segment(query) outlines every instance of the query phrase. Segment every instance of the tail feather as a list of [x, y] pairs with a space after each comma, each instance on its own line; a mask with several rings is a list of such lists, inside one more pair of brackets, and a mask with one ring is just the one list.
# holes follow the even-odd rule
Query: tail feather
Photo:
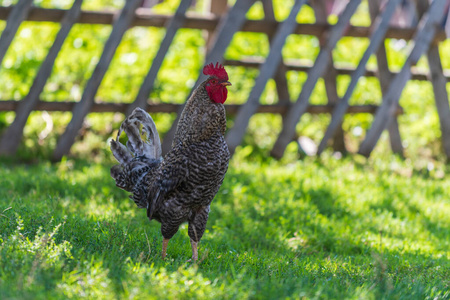
[[117, 161], [121, 164], [125, 164], [130, 162], [133, 158], [133, 157], [129, 150], [121, 143], [119, 141], [111, 140], [110, 145], [111, 150], [113, 154]]
[[140, 108], [136, 108], [130, 117], [130, 121], [132, 121], [136, 124], [141, 124], [143, 128], [140, 128], [142, 132], [141, 137], [142, 146], [142, 151], [151, 158], [157, 159], [161, 157], [161, 144], [158, 131], [154, 122], [150, 115]]
[[[154, 122], [150, 115], [140, 108], [136, 108], [123, 122], [120, 127], [116, 139], [111, 140], [110, 147], [113, 155], [121, 165], [112, 166], [111, 175], [115, 180], [117, 186], [128, 191], [136, 190], [137, 194], [133, 196], [136, 203], [141, 197], [138, 195], [141, 187], [135, 185], [141, 185], [141, 181], [145, 174], [161, 163], [161, 145], [158, 132]], [[124, 131], [128, 138], [126, 146], [119, 141], [119, 137]]]
[[[145, 156], [146, 158], [153, 159], [159, 159], [161, 156], [161, 144], [158, 131], [157, 130], [154, 122], [150, 115], [141, 108], [136, 108], [131, 115], [126, 118], [119, 129], [116, 140], [111, 140], [111, 149], [114, 156], [121, 164], [129, 162], [135, 157]], [[128, 138], [126, 147], [121, 143], [119, 142], [119, 138], [122, 132], [125, 132]]]
[[127, 148], [136, 156], [140, 156], [144, 155], [143, 150], [143, 143], [140, 134], [140, 128], [139, 123], [135, 122], [131, 119], [129, 119], [133, 116], [131, 114], [122, 124], [120, 128], [123, 132], [124, 131], [128, 138], [127, 144]]

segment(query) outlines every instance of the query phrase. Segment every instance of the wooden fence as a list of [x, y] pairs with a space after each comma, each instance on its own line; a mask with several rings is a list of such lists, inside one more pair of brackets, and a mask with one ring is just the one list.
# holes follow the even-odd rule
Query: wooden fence
[[[175, 104], [149, 104], [147, 100], [167, 51], [179, 28], [203, 29], [209, 32], [205, 63], [219, 61], [227, 65], [258, 68], [260, 72], [246, 102], [242, 105], [226, 105], [227, 113], [235, 116], [234, 126], [227, 132], [226, 139], [232, 153], [241, 142], [251, 117], [255, 113], [277, 113], [283, 116], [283, 127], [270, 154], [277, 158], [281, 158], [288, 143], [293, 140], [297, 123], [305, 113], [331, 113], [331, 121], [318, 148], [318, 154], [322, 153], [331, 139], [336, 150], [345, 151], [341, 124], [345, 113], [374, 113], [374, 121], [359, 149], [360, 154], [369, 156], [384, 130], [388, 129], [392, 151], [402, 154], [403, 150], [396, 117], [402, 111], [398, 104], [400, 96], [408, 80], [431, 80], [442, 132], [442, 144], [446, 156], [450, 158], [450, 112], [446, 84], [450, 79], [442, 70], [438, 44], [446, 38], [445, 29], [450, 0], [385, 0], [372, 0], [368, 2], [372, 22], [370, 27], [354, 26], [349, 24], [362, 0], [295, 0], [288, 17], [282, 23], [275, 20], [272, 1], [262, 0], [265, 16], [264, 20], [246, 20], [246, 13], [257, 0], [237, 0], [234, 6], [227, 7], [227, 0], [211, 0], [211, 14], [205, 15], [186, 14], [187, 9], [192, 5], [192, 0], [182, 0], [174, 15], [169, 16], [154, 14], [151, 9], [141, 8], [142, 0], [127, 0], [119, 13], [81, 10], [82, 0], [75, 0], [71, 8], [67, 10], [33, 7], [33, 0], [20, 0], [14, 7], [0, 7], [0, 19], [8, 21], [0, 39], [0, 62], [2, 61], [21, 23], [26, 20], [39, 22], [43, 21], [58, 22], [61, 26], [56, 38], [38, 72], [27, 96], [21, 100], [0, 100], [0, 111], [15, 111], [16, 115], [12, 124], [5, 130], [0, 138], [0, 154], [11, 155], [15, 153], [22, 139], [24, 127], [32, 110], [63, 111], [73, 111], [72, 119], [59, 139], [53, 154], [53, 160], [59, 160], [69, 152], [88, 112], [121, 112], [128, 115], [135, 107], [142, 107], [151, 112], [177, 112], [179, 116], [183, 106]], [[112, 31], [104, 46], [103, 52], [78, 102], [42, 102], [39, 97], [51, 73], [56, 58], [72, 27], [75, 23], [112, 25]], [[165, 36], [134, 102], [130, 103], [101, 103], [95, 101], [95, 95], [126, 30], [134, 26], [166, 27]], [[237, 60], [224, 60], [224, 54], [234, 34], [239, 31], [266, 33], [270, 41], [270, 51], [266, 59]], [[289, 34], [310, 35], [318, 37], [320, 42], [320, 51], [313, 65], [292, 64], [283, 61], [281, 51]], [[348, 69], [335, 67], [331, 54], [337, 43], [344, 36], [369, 38], [370, 42], [356, 68]], [[365, 75], [379, 78], [383, 99], [380, 106], [368, 105], [350, 106], [349, 101], [359, 79]], [[389, 70], [383, 41], [389, 38], [412, 40], [413, 45], [402, 68], [396, 74]], [[297, 99], [291, 99], [285, 74], [289, 70], [307, 72], [307, 78]], [[280, 103], [272, 105], [260, 105], [260, 98], [267, 82], [271, 77], [275, 80]], [[320, 77], [324, 79], [328, 101], [327, 105], [310, 105], [309, 98]], [[316, 22], [312, 24], [297, 23], [296, 17], [303, 5], [309, 5], [315, 10]], [[351, 75], [350, 83], [343, 97], [339, 97], [336, 91], [336, 77], [340, 74]], [[412, 68], [423, 54], [427, 56], [431, 74], [417, 73]], [[175, 121], [163, 142], [163, 152], [169, 149], [176, 125]], [[370, 55], [376, 55], [378, 68], [374, 70], [365, 69]], [[331, 25], [326, 21], [330, 13], [339, 13], [337, 24]], [[408, 20], [406, 25], [400, 26], [396, 20], [399, 15]], [[196, 85], [204, 78], [200, 73]]]

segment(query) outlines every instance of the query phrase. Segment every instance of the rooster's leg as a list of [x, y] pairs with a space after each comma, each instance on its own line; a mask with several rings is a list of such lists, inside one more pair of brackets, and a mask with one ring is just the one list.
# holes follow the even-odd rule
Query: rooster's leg
[[189, 220], [188, 229], [188, 236], [189, 234], [192, 250], [192, 261], [196, 262], [198, 259], [198, 251], [197, 246], [205, 231], [209, 212], [209, 206], [205, 206], [197, 210], [197, 213], [193, 217], [193, 218]]
[[162, 251], [162, 259], [165, 259], [166, 255], [166, 251], [167, 249], [168, 243], [170, 239], [163, 238]]
[[190, 239], [192, 250], [192, 256], [191, 260], [194, 262], [196, 262], [198, 259], [198, 251], [197, 246], [198, 242], [196, 242], [192, 239]]

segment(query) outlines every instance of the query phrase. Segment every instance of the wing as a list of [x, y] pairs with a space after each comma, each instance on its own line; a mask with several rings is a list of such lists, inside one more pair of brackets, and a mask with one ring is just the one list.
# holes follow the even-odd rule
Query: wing
[[150, 220], [155, 210], [159, 208], [163, 202], [167, 194], [175, 190], [184, 182], [185, 182], [189, 174], [188, 163], [188, 156], [184, 152], [182, 147], [178, 147], [171, 150], [165, 157], [161, 165], [160, 171], [157, 179], [153, 181], [149, 189], [147, 200], [148, 205], [147, 208], [147, 215]]

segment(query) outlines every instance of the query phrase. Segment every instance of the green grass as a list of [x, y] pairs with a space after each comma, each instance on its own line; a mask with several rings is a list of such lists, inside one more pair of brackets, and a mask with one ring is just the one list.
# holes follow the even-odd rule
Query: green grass
[[157, 221], [149, 223], [143, 210], [137, 209], [124, 192], [116, 188], [109, 174], [109, 164], [90, 164], [80, 160], [67, 160], [60, 164], [45, 163], [28, 165], [0, 162], [0, 299], [54, 299], [77, 298], [100, 299], [193, 299], [409, 299], [450, 299], [450, 180], [447, 165], [438, 165], [433, 169], [416, 167], [409, 161], [400, 161], [394, 157], [362, 161], [357, 157], [338, 160], [329, 156], [320, 160], [308, 159], [292, 163], [271, 161], [263, 163], [246, 162], [237, 154], [231, 165], [223, 185], [213, 203], [206, 233], [200, 244], [200, 261], [197, 266], [186, 262], [191, 253], [186, 226], [182, 226], [169, 245], [168, 258], [164, 261], [160, 259], [161, 238]]

